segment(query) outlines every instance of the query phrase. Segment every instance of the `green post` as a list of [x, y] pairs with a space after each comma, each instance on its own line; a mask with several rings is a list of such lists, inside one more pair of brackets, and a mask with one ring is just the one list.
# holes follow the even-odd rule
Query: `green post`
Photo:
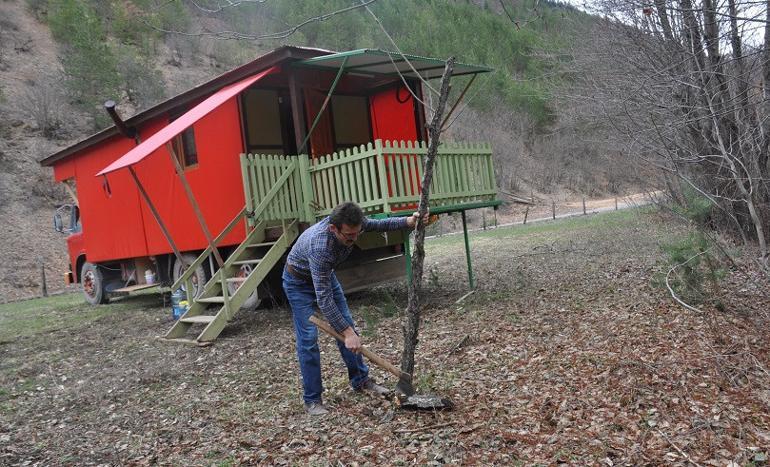
[[410, 243], [410, 236], [408, 232], [405, 236], [403, 245], [404, 251], [406, 258], [406, 272], [407, 276], [408, 284], [411, 284], [412, 278], [411, 252]]
[[301, 182], [301, 191], [303, 199], [302, 200], [304, 221], [312, 224], [315, 223], [315, 211], [312, 206], [314, 198], [310, 168], [309, 156], [304, 154], [298, 155], [298, 163], [299, 179]]
[[465, 248], [467, 264], [470, 289], [475, 289], [475, 285], [474, 280], [470, 252], [469, 241], [467, 225], [466, 214], [465, 210], [461, 211], [462, 218]]

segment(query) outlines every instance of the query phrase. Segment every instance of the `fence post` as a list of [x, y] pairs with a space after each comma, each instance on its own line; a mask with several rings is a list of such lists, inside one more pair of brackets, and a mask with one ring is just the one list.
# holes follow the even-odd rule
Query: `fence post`
[[617, 212], [618, 208], [618, 200], [616, 196], [615, 198], [615, 209]]
[[552, 200], [552, 217], [554, 221], [556, 218], [555, 202], [556, 201]]
[[383, 213], [389, 214], [391, 210], [389, 203], [388, 185], [386, 169], [384, 158], [383, 145], [381, 138], [380, 139], [375, 140], [375, 156], [379, 175], [381, 199], [383, 203]]
[[44, 263], [43, 258], [39, 255], [38, 260], [38, 261], [40, 269], [41, 279], [41, 292], [43, 297], [47, 297], [48, 295], [46, 279]]
[[310, 171], [309, 155], [304, 154], [298, 155], [298, 164], [297, 169], [299, 172], [299, 177], [301, 188], [301, 193], [303, 198], [302, 202], [303, 210], [302, 214], [305, 218], [302, 220], [311, 224], [315, 222], [315, 211], [311, 205], [314, 200], [314, 196]]
[[583, 215], [586, 215], [586, 204], [585, 197], [582, 198]]
[[486, 230], [487, 228], [486, 219], [485, 212], [486, 214], [486, 209], [482, 209], [482, 216], [483, 226], [483, 230]]
[[530, 208], [531, 207], [527, 206], [525, 211], [524, 222], [523, 220], [523, 225], [526, 225], [528, 216], [528, 213]]

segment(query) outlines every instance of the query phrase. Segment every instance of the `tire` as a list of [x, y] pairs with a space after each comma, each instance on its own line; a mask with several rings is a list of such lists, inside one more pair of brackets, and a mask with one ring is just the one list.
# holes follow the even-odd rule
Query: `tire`
[[[261, 299], [258, 292], [261, 287], [260, 286], [249, 296], [240, 308], [241, 311], [251, 311], [257, 308], [261, 302]], [[242, 265], [238, 272], [234, 277], [247, 277], [254, 268], [250, 265]], [[229, 295], [235, 294], [241, 284], [234, 283], [228, 283], [228, 291]]]
[[[207, 280], [206, 272], [202, 265], [197, 267], [191, 278], [193, 285], [192, 297], [196, 298], [200, 296], [202, 293]], [[187, 269], [187, 265], [195, 261], [197, 257], [189, 253], [183, 253], [182, 256], [184, 263], [180, 263], [179, 259], [175, 258], [172, 272], [173, 282], [175, 282]], [[186, 287], [184, 284], [180, 288], [186, 292]]]
[[94, 305], [104, 304], [108, 303], [109, 299], [108, 295], [105, 289], [105, 283], [103, 274], [97, 265], [87, 262], [82, 265], [80, 278], [85, 299], [89, 304]]

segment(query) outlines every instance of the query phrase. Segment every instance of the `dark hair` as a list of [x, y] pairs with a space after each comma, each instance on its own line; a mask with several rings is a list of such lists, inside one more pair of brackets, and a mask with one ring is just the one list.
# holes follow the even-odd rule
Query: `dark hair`
[[351, 226], [360, 226], [363, 222], [364, 215], [362, 210], [356, 203], [348, 201], [349, 202], [344, 202], [336, 206], [332, 211], [330, 215], [330, 223], [339, 229], [344, 224]]

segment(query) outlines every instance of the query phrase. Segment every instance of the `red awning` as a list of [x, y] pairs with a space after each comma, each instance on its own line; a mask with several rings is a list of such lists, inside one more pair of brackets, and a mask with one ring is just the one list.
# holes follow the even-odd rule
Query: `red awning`
[[270, 74], [280, 70], [279, 66], [274, 66], [256, 75], [251, 76], [221, 89], [159, 131], [99, 172], [97, 176], [104, 175], [117, 170], [137, 163], [181, 133], [203, 117], [257, 81]]

